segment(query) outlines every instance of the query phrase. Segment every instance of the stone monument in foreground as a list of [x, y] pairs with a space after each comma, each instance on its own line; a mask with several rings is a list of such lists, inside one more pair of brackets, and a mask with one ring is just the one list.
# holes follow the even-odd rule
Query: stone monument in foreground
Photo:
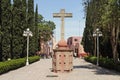
[[58, 47], [52, 51], [54, 51], [54, 52], [52, 60], [52, 66], [53, 72], [69, 72], [73, 70], [73, 50], [69, 49], [67, 45], [67, 43], [64, 39], [64, 18], [67, 17], [72, 17], [72, 13], [65, 13], [65, 10], [63, 9], [61, 9], [60, 13], [55, 13], [54, 12], [53, 17], [60, 17], [61, 19], [61, 39], [58, 43], [57, 45]]
[[58, 48], [57, 48], [53, 50], [54, 52], [52, 60], [52, 64], [53, 72], [69, 72], [73, 70], [73, 50], [69, 49], [65, 40], [60, 40], [58, 43]]

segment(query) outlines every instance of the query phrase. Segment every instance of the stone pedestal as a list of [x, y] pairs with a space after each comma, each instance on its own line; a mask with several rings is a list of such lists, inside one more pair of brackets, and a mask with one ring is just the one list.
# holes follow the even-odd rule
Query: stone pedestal
[[58, 48], [57, 48], [53, 50], [54, 52], [52, 60], [52, 67], [54, 72], [69, 72], [73, 70], [73, 50], [71, 50], [67, 47], [67, 43], [63, 40], [61, 40], [58, 44]]

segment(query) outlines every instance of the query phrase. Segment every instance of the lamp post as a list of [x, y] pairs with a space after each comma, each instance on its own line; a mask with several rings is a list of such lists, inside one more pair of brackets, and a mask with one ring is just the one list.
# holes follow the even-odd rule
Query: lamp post
[[29, 36], [31, 36], [32, 38], [33, 35], [29, 28], [27, 28], [27, 30], [23, 32], [23, 36], [27, 37], [27, 54], [26, 65], [29, 65], [29, 59], [28, 61], [29, 51]]
[[97, 66], [99, 66], [99, 37], [102, 36], [102, 33], [99, 29], [98, 27], [93, 34], [94, 35], [92, 36], [97, 38]]

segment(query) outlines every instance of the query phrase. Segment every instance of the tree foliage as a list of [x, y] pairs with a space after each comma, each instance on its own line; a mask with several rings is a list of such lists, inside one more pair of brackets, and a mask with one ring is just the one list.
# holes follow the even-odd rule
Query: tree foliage
[[2, 56], [2, 60], [6, 60], [7, 58], [11, 57], [10, 50], [10, 14], [9, 14], [11, 3], [10, 5], [10, 0], [1, 0], [1, 12], [2, 10], [1, 17], [1, 33], [2, 31], [1, 38], [1, 51], [2, 55], [0, 56]]
[[[118, 55], [120, 55], [118, 48], [119, 48], [120, 42], [119, 44], [120, 38], [120, 9], [120, 0], [98, 0], [100, 1], [96, 0], [85, 0], [84, 2], [85, 6], [86, 18], [86, 26], [84, 30], [83, 36], [83, 40], [82, 42], [84, 46], [86, 52], [90, 52], [91, 54], [95, 54], [96, 52], [96, 38], [94, 38], [91, 36], [95, 30], [96, 28], [100, 28], [100, 30], [101, 30], [103, 34], [102, 38], [100, 38], [100, 54], [105, 57], [113, 58], [115, 63], [116, 62], [118, 61]], [[89, 37], [90, 35], [90, 39]], [[93, 49], [91, 49], [92, 47]], [[94, 50], [94, 53], [93, 51]]]
[[51, 36], [53, 36], [53, 30], [55, 29], [55, 25], [54, 22], [50, 21], [42, 21], [42, 22], [38, 24], [39, 28], [40, 39], [41, 37], [45, 39], [44, 40], [45, 42], [51, 40]]
[[1, 0], [0, 1], [0, 61], [2, 61], [2, 38], [1, 31], [2, 33], [1, 26], [2, 20], [1, 19], [1, 15], [2, 11], [1, 6], [2, 8], [1, 4]]
[[35, 49], [35, 43], [34, 45], [35, 41], [35, 29], [34, 25], [35, 27], [34, 14], [34, 0], [28, 0], [28, 6], [27, 19], [27, 27], [29, 27], [33, 34], [33, 37], [30, 38], [30, 42], [29, 46], [30, 50], [30, 55], [34, 55]]
[[38, 25], [38, 5], [36, 5], [35, 16], [35, 36], [34, 34], [35, 38], [35, 51], [38, 51], [39, 49], [39, 44], [38, 40], [39, 42], [39, 38]]
[[12, 38], [13, 36], [12, 40], [13, 44], [12, 42], [12, 52], [13, 50], [12, 54], [15, 55], [13, 58], [19, 58], [22, 53], [23, 42], [23, 38], [22, 33], [23, 35], [23, 28], [24, 30], [23, 26], [24, 28], [23, 24], [24, 25], [22, 20], [24, 19], [23, 15], [25, 14], [22, 14], [22, 4], [21, 6], [22, 2], [21, 0], [12, 0], [14, 1], [13, 8], [13, 26], [12, 31], [13, 31], [12, 35], [13, 33]]
[[[3, 61], [9, 59], [7, 58], [12, 58], [10, 59], [25, 57], [26, 55], [26, 50], [27, 44], [26, 46], [27, 41], [26, 37], [23, 36], [23, 31], [27, 29], [29, 27], [33, 34], [33, 37], [30, 37], [30, 47], [29, 51], [30, 55], [35, 55], [35, 51], [36, 52], [39, 50], [40, 36], [44, 36], [44, 40], [46, 41], [50, 40], [50, 35], [51, 35], [54, 33], [51, 31], [55, 29], [55, 25], [54, 22], [50, 21], [44, 21], [42, 15], [38, 15], [38, 7], [36, 4], [36, 9], [34, 13], [34, 0], [13, 0], [11, 4], [11, 0], [0, 0], [0, 61]], [[41, 32], [46, 33], [41, 35]], [[40, 31], [41, 30], [43, 31]]]

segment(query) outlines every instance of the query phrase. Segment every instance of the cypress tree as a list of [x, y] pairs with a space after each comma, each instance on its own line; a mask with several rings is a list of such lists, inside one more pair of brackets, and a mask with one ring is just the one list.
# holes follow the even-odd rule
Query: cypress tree
[[11, 58], [13, 59], [14, 58], [13, 49], [13, 33], [14, 35], [13, 30], [13, 17], [14, 19], [13, 15], [14, 17], [13, 12], [14, 12], [13, 9], [13, 4], [11, 4], [11, 12], [10, 10], [11, 19], [10, 24], [11, 22], [10, 28], [11, 26], [10, 31], [10, 35], [11, 33], [10, 40], [10, 48]]
[[1, 0], [0, 1], [0, 29], [1, 27], [1, 12], [2, 14], [1, 5]]
[[29, 48], [29, 51], [30, 55], [34, 55], [35, 51], [35, 31], [34, 24], [35, 26], [34, 21], [34, 4], [33, 0], [28, 0], [28, 8], [27, 19], [28, 23], [27, 21], [27, 27], [29, 27], [33, 34], [33, 35], [32, 39], [30, 36]]
[[35, 16], [35, 36], [34, 34], [35, 38], [35, 51], [38, 51], [39, 47], [39, 40], [38, 27], [38, 5], [36, 5]]
[[[22, 32], [27, 29], [27, 20], [26, 19], [27, 15], [25, 14], [27, 14], [26, 9], [27, 11], [27, 7], [26, 0], [22, 0], [22, 7], [21, 20]], [[26, 37], [23, 37], [22, 40], [22, 45], [23, 43], [22, 48], [22, 55], [21, 53], [20, 57], [25, 57], [26, 55], [26, 43], [25, 45], [26, 41]]]
[[1, 36], [1, 12], [2, 14], [1, 5], [1, 0], [0, 1], [0, 61], [2, 61], [2, 49]]
[[94, 53], [93, 50], [94, 50], [93, 43], [93, 39], [92, 35], [93, 31], [93, 25], [92, 27], [93, 23], [92, 25], [94, 18], [93, 20], [93, 16], [90, 15], [92, 15], [94, 10], [93, 11], [94, 7], [93, 9], [94, 1], [95, 0], [93, 0], [93, 4], [92, 2], [88, 2], [90, 1], [88, 0], [87, 1], [85, 6], [87, 6], [86, 9], [86, 22], [84, 31], [83, 36], [82, 42], [85, 52], [87, 52], [93, 54]]
[[21, 0], [13, 0], [13, 4], [14, 2], [13, 7], [13, 30], [11, 31], [13, 31], [12, 35], [13, 33], [13, 38], [12, 45], [14, 46], [12, 46], [14, 58], [20, 58], [21, 53], [22, 55], [23, 40], [23, 27], [22, 23], [23, 25], [22, 21], [22, 17], [24, 20], [22, 13], [22, 4], [21, 6], [22, 2]]
[[2, 48], [1, 46], [2, 56], [2, 60], [8, 60], [6, 59], [11, 58], [10, 49], [10, 24], [11, 26], [10, 19], [11, 19], [10, 16], [10, 12], [11, 8], [10, 10], [11, 6], [10, 2], [12, 1], [9, 0], [1, 0], [1, 11], [2, 9], [1, 17], [2, 21], [1, 22], [1, 29], [2, 33], [1, 38], [1, 42]]
[[0, 1], [0, 35], [1, 33], [1, 12], [2, 14], [1, 5], [1, 0]]

